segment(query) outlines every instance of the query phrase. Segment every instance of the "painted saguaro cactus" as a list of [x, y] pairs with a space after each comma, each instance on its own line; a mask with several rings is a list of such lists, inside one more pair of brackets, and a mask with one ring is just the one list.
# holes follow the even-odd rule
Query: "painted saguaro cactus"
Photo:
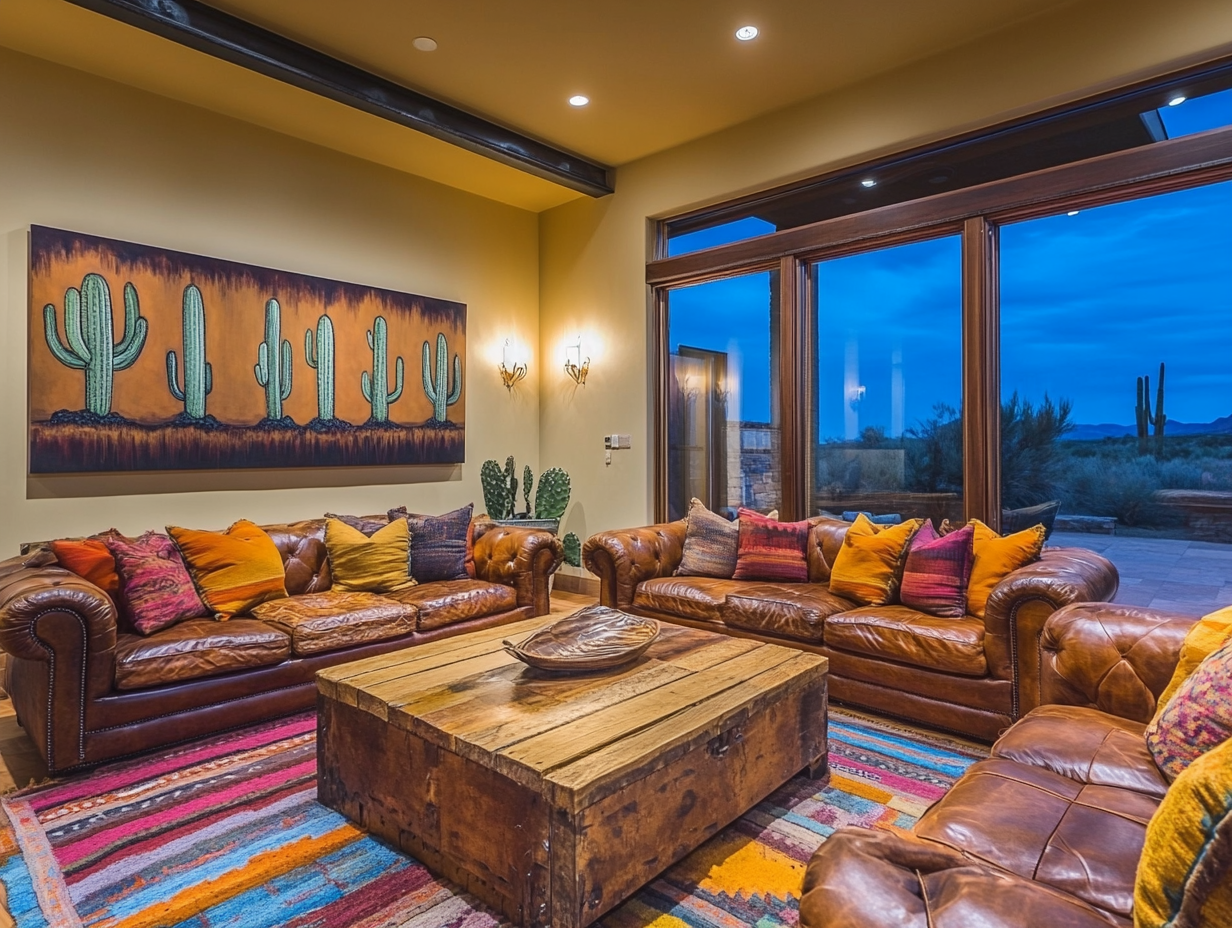
[[325, 421], [334, 420], [335, 414], [334, 327], [330, 316], [322, 314], [317, 322], [315, 348], [312, 330], [305, 330], [305, 361], [309, 367], [316, 370], [317, 376], [318, 419]]
[[290, 341], [281, 339], [281, 309], [277, 300], [272, 298], [266, 303], [265, 322], [265, 338], [258, 348], [258, 362], [254, 369], [257, 383], [265, 388], [267, 418], [275, 421], [283, 419], [282, 403], [289, 397], [292, 387], [292, 353]]
[[438, 333], [436, 342], [435, 365], [431, 372], [430, 368], [432, 360], [429, 341], [423, 342], [422, 359], [422, 377], [425, 394], [433, 406], [433, 419], [435, 423], [444, 423], [447, 418], [447, 407], [456, 403], [460, 397], [462, 388], [462, 372], [460, 357], [455, 353], [453, 360], [453, 389], [448, 389], [448, 346], [444, 333]]
[[58, 361], [71, 369], [85, 370], [85, 410], [102, 417], [111, 413], [114, 373], [132, 367], [144, 347], [148, 329], [147, 320], [141, 316], [136, 289], [130, 282], [124, 286], [124, 333], [119, 343], [113, 343], [114, 334], [110, 290], [105, 278], [96, 273], [87, 273], [80, 288], [69, 288], [65, 294], [65, 346], [58, 334], [55, 305], [49, 303], [44, 306], [45, 337], [49, 348]]
[[205, 316], [201, 292], [195, 285], [189, 284], [184, 291], [182, 302], [183, 387], [179, 387], [177, 356], [174, 350], [168, 351], [166, 357], [167, 379], [170, 392], [178, 400], [184, 403], [184, 414], [190, 419], [203, 419], [206, 413], [206, 397], [212, 390], [212, 367], [206, 360]]
[[371, 407], [371, 421], [378, 423], [389, 422], [389, 405], [395, 402], [401, 397], [404, 384], [404, 362], [401, 356], [397, 357], [395, 363], [395, 388], [391, 391], [387, 390], [388, 370], [388, 337], [386, 320], [379, 315], [375, 318], [373, 329], [367, 331], [367, 341], [373, 353], [373, 368], [371, 373], [364, 371], [361, 378], [361, 388], [363, 395]]

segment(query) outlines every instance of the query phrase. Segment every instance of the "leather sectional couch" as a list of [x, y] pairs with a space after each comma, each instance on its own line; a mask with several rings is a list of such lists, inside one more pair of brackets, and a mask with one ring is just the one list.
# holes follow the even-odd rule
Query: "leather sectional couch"
[[1146, 746], [1144, 730], [1175, 667], [1191, 617], [1115, 605], [1075, 605], [1056, 612], [1045, 624], [1039, 653], [1039, 706], [1015, 725], [993, 746], [991, 757], [977, 763], [905, 834], [849, 828], [831, 834], [814, 856], [807, 870], [800, 914], [803, 928], [990, 928], [1018, 926], [1097, 928], [1131, 925], [1135, 877], [1147, 825], [1169, 786]]
[[808, 548], [809, 583], [770, 583], [673, 575], [681, 560], [686, 526], [685, 520], [640, 528], [603, 532], [589, 538], [584, 547], [585, 564], [600, 580], [600, 600], [603, 605], [672, 622], [800, 647], [829, 657], [832, 699], [990, 742], [1038, 703], [1038, 639], [1047, 617], [1069, 603], [1112, 599], [1119, 580], [1113, 564], [1093, 552], [1078, 548], [1045, 548], [1041, 559], [1010, 574], [992, 591], [984, 617], [939, 618], [899, 605], [861, 607], [828, 591], [830, 570], [850, 523], [820, 518], [811, 527]]
[[116, 607], [104, 591], [59, 566], [46, 547], [0, 563], [0, 648], [7, 652], [7, 685], [19, 720], [54, 774], [315, 706], [315, 673], [323, 668], [449, 636], [529, 618], [549, 612], [548, 580], [563, 560], [562, 543], [550, 532], [477, 522], [474, 534], [475, 579], [425, 583], [387, 596], [332, 592], [322, 519], [264, 526], [282, 555], [289, 598], [265, 621], [239, 616], [228, 621], [190, 620], [144, 637], [118, 629]]

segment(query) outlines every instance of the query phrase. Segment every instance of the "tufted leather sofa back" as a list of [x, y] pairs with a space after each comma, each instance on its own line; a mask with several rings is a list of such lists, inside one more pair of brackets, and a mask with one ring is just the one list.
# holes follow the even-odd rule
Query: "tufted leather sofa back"
[[325, 543], [325, 519], [313, 519], [290, 523], [260, 526], [272, 538], [282, 557], [285, 570], [286, 584], [288, 595], [298, 595], [328, 591], [331, 586], [331, 576]]
[[809, 581], [813, 583], [829, 583], [831, 568], [840, 549], [850, 524], [844, 521], [824, 518], [814, 520], [810, 530], [807, 553]]

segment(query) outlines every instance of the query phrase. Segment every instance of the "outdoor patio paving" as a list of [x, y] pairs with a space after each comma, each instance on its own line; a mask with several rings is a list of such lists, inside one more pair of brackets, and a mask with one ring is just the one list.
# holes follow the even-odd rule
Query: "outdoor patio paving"
[[1232, 604], [1232, 544], [1209, 542], [1079, 533], [1054, 532], [1049, 541], [1050, 545], [1084, 547], [1101, 553], [1115, 564], [1120, 575], [1120, 586], [1115, 602], [1200, 616]]

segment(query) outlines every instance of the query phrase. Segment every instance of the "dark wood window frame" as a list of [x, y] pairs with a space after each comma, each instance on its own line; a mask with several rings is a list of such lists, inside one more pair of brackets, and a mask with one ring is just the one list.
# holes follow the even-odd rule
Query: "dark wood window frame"
[[966, 515], [997, 527], [1000, 517], [998, 230], [1001, 225], [1075, 209], [1085, 209], [1214, 183], [1232, 178], [1232, 126], [851, 215], [843, 216], [685, 255], [649, 261], [645, 280], [652, 289], [652, 398], [654, 413], [654, 502], [657, 521], [667, 516], [667, 458], [668, 294], [671, 289], [776, 268], [780, 270], [780, 419], [782, 423], [783, 479], [782, 514], [785, 519], [805, 518], [808, 513], [808, 429], [812, 407], [811, 387], [813, 310], [809, 273], [814, 261], [957, 233], [962, 235], [963, 333], [963, 405]]

